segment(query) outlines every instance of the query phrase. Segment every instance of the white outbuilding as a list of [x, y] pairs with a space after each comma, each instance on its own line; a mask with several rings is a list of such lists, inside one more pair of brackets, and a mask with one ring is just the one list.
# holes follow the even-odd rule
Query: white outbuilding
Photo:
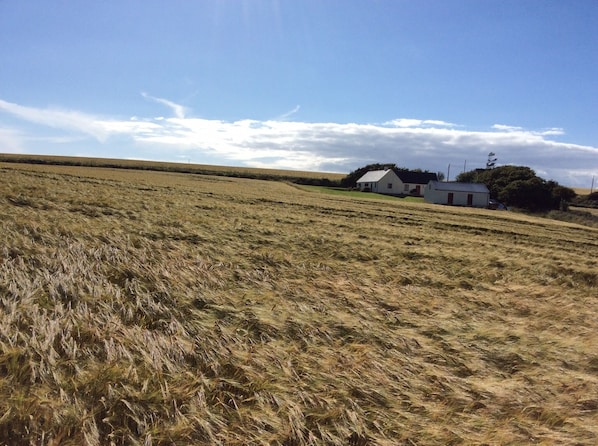
[[430, 181], [427, 185], [424, 192], [424, 198], [425, 202], [439, 204], [476, 207], [484, 208], [488, 207], [490, 194], [488, 189], [484, 184], [478, 183], [446, 182], [434, 181]]

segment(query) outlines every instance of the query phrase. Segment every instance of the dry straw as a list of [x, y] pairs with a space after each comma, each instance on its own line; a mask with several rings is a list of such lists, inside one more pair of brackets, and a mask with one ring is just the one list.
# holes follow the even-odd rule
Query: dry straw
[[596, 352], [598, 261], [597, 229], [508, 213], [314, 194], [283, 183], [181, 174], [14, 164], [0, 167], [0, 443], [8, 445], [200, 444], [245, 445], [595, 444], [598, 440], [598, 356]]

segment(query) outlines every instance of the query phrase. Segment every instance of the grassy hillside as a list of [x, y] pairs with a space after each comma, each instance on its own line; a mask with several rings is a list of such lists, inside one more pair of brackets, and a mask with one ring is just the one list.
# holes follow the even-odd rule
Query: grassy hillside
[[595, 336], [598, 331], [598, 229], [510, 213], [322, 194], [275, 182], [176, 173], [0, 163], [0, 444], [15, 445], [155, 445], [188, 444], [255, 445], [591, 444], [598, 443], [598, 355]]

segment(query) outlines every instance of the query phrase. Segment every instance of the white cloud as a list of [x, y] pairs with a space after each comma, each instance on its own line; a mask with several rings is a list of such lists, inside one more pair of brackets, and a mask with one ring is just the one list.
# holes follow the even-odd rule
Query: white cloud
[[452, 123], [447, 122], [440, 120], [426, 120], [403, 118], [399, 118], [386, 122], [385, 125], [403, 128], [420, 127], [427, 127], [425, 128], [434, 127], [455, 127], [456, 125]]
[[388, 125], [404, 128], [421, 126], [420, 125], [422, 124], [422, 120], [416, 119], [410, 119], [403, 118], [399, 119], [395, 119], [386, 123]]
[[[138, 156], [149, 152], [148, 158], [166, 160], [192, 159], [195, 163], [210, 159], [211, 163], [306, 170], [346, 172], [372, 162], [394, 162], [401, 166], [446, 172], [448, 164], [459, 166], [466, 164], [468, 169], [484, 166], [489, 152], [497, 153], [498, 164], [512, 164], [529, 166], [545, 177], [571, 186], [589, 183], [592, 175], [598, 175], [598, 148], [554, 141], [547, 138], [565, 133], [560, 128], [526, 130], [520, 127], [495, 124], [486, 131], [470, 131], [464, 126], [443, 121], [400, 118], [381, 124], [337, 123], [313, 123], [297, 121], [274, 120], [260, 121], [250, 119], [227, 121], [189, 117], [172, 102], [160, 99], [155, 101], [173, 108], [175, 116], [167, 118], [145, 118], [137, 116], [127, 119], [107, 119], [79, 112], [26, 107], [0, 100], [0, 111], [30, 122], [63, 130], [93, 137], [100, 142], [105, 154], [115, 143], [110, 139], [118, 137], [118, 157]], [[5, 128], [0, 138], [6, 140], [12, 135], [26, 134], [23, 130], [8, 132]], [[24, 152], [29, 149], [21, 136], [18, 146]], [[63, 155], [64, 147], [57, 143], [54, 150]], [[451, 178], [458, 173], [452, 166]]]
[[[149, 121], [141, 121], [136, 119], [134, 120], [125, 121], [109, 120], [95, 120], [93, 125], [99, 128], [107, 135], [119, 134], [138, 135], [150, 134], [160, 129], [161, 125], [155, 122]], [[160, 121], [160, 118], [156, 118], [155, 121]]]
[[422, 124], [432, 126], [450, 127], [454, 127], [457, 125], [455, 124], [439, 120], [424, 120]]
[[499, 124], [495, 124], [491, 127], [493, 128], [500, 131], [507, 132], [516, 132], [521, 131], [524, 129], [522, 127], [514, 126]]

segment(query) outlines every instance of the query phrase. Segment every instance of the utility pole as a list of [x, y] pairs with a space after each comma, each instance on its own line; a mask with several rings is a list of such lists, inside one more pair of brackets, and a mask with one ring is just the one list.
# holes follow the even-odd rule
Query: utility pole
[[449, 182], [450, 180], [450, 166], [451, 166], [449, 162], [447, 172], [447, 180], [445, 181]]
[[593, 175], [592, 180], [590, 191], [590, 195], [591, 194], [593, 193], [594, 183], [595, 177]]

